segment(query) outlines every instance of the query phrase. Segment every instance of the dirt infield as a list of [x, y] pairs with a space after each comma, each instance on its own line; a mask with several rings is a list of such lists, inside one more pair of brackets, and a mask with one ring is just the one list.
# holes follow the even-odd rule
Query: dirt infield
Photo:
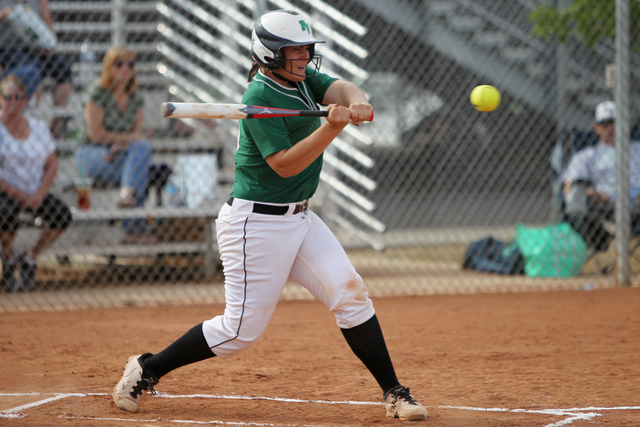
[[[156, 388], [158, 396], [144, 396], [139, 412], [130, 414], [114, 408], [109, 393], [119, 378], [127, 355], [149, 351], [156, 353], [195, 324], [222, 312], [223, 306], [160, 307], [0, 315], [0, 425], [23, 426], [221, 425], [264, 426], [363, 426], [408, 424], [385, 418], [379, 389], [371, 376], [349, 350], [329, 312], [316, 301], [281, 302], [264, 337], [255, 346], [227, 360], [213, 359], [170, 372]], [[426, 426], [582, 426], [593, 425], [636, 426], [640, 421], [640, 288], [583, 291], [524, 292], [505, 294], [446, 295], [374, 299], [375, 304], [399, 378], [430, 411]]]

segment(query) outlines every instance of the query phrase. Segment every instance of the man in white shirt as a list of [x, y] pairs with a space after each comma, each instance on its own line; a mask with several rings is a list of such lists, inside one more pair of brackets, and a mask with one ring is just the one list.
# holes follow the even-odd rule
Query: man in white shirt
[[[614, 221], [614, 205], [616, 194], [616, 162], [615, 129], [616, 107], [614, 101], [604, 101], [597, 105], [595, 112], [595, 120], [594, 129], [600, 138], [596, 145], [582, 149], [572, 156], [562, 176], [563, 182], [563, 193], [569, 207], [569, 221], [573, 226], [585, 239], [589, 243], [605, 250], [612, 237], [602, 226], [602, 220]], [[632, 141], [629, 146], [630, 208], [635, 210], [640, 192], [640, 141]], [[575, 201], [581, 199], [574, 196], [581, 188], [574, 185], [580, 182], [587, 182], [586, 199], [582, 203]], [[640, 224], [640, 216], [632, 215], [633, 227]]]
[[[573, 155], [563, 175], [564, 184], [563, 192], [566, 198], [574, 181], [582, 180], [590, 182], [593, 187], [588, 190], [588, 196], [594, 201], [600, 204], [613, 206], [615, 200], [616, 182], [615, 138], [615, 124], [616, 110], [614, 101], [606, 101], [597, 105], [595, 112], [595, 119], [594, 130], [599, 136], [599, 142], [594, 146], [583, 149]], [[640, 192], [640, 141], [631, 141], [629, 149], [630, 173], [630, 203], [632, 209], [636, 207], [636, 199]]]

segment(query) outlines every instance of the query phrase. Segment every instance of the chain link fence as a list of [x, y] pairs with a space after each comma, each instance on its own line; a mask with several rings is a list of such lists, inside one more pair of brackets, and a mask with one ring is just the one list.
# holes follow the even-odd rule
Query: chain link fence
[[[580, 277], [558, 279], [479, 273], [460, 269], [470, 243], [489, 236], [508, 243], [519, 225], [546, 226], [569, 220], [561, 176], [573, 153], [599, 140], [594, 128], [596, 104], [614, 98], [610, 79], [615, 53], [614, 40], [602, 39], [592, 48], [575, 36], [563, 44], [533, 36], [531, 13], [541, 5], [566, 6], [572, 2], [481, 0], [282, 0], [50, 1], [44, 10], [38, 0], [20, 2], [0, 0], [0, 53], [3, 76], [17, 74], [27, 86], [3, 85], [0, 161], [3, 211], [3, 285], [0, 312], [166, 304], [192, 304], [224, 301], [223, 281], [215, 239], [215, 216], [231, 190], [237, 123], [232, 121], [163, 119], [159, 104], [169, 101], [238, 103], [246, 86], [250, 60], [250, 30], [257, 16], [270, 9], [296, 9], [309, 16], [315, 36], [329, 42], [316, 48], [323, 57], [323, 71], [362, 86], [374, 108], [376, 120], [359, 128], [348, 127], [326, 153], [321, 185], [311, 204], [341, 240], [374, 295], [386, 295], [616, 286], [614, 276], [604, 274], [615, 260], [612, 244], [593, 243], [585, 232], [612, 230], [607, 222], [585, 214], [574, 226], [587, 240], [590, 257]], [[472, 89], [483, 83], [499, 88], [502, 102], [495, 112], [477, 112], [468, 100]], [[30, 203], [51, 169], [56, 173], [47, 190], [57, 201], [54, 216], [22, 209]], [[632, 140], [639, 139], [638, 56], [634, 50], [630, 56]], [[32, 131], [21, 135], [14, 112], [22, 101]], [[282, 296], [286, 298], [310, 298], [303, 289], [291, 283]], [[62, 227], [65, 206], [73, 213], [70, 226]], [[8, 96], [27, 92], [28, 101]], [[51, 165], [51, 153], [56, 153], [57, 169]], [[60, 237], [47, 248], [50, 236]]]

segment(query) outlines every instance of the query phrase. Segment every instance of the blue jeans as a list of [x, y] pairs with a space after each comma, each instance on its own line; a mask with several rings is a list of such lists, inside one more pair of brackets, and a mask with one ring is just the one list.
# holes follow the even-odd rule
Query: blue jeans
[[[152, 151], [151, 143], [141, 139], [130, 144], [125, 151], [115, 154], [111, 163], [105, 160], [109, 153], [108, 145], [88, 144], [81, 147], [75, 154], [75, 160], [86, 176], [94, 179], [108, 182], [123, 187], [133, 187], [135, 194], [137, 207], [144, 207], [147, 190], [147, 186], [149, 175], [149, 167]], [[127, 219], [123, 221], [123, 228], [129, 232], [143, 232], [146, 225], [146, 220]]]

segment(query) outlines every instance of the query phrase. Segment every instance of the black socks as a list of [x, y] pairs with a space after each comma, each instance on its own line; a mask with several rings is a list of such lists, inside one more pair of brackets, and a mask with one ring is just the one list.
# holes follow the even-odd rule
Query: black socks
[[341, 329], [342, 333], [353, 352], [364, 364], [374, 377], [382, 389], [384, 393], [399, 385], [384, 339], [377, 317], [374, 315], [371, 319], [360, 325], [350, 329]]
[[[343, 335], [354, 354], [358, 357], [373, 376], [385, 393], [395, 387], [399, 385], [377, 317], [374, 315], [371, 319], [360, 325], [350, 329], [340, 329]], [[159, 353], [142, 358], [145, 372], [156, 379], [160, 378], [176, 368], [207, 359], [216, 356], [207, 344], [202, 331], [202, 323], [194, 327]]]
[[176, 368], [216, 356], [210, 348], [205, 339], [202, 330], [202, 323], [195, 326], [182, 336], [159, 353], [150, 356], [143, 359], [144, 370], [149, 372], [158, 379]]

